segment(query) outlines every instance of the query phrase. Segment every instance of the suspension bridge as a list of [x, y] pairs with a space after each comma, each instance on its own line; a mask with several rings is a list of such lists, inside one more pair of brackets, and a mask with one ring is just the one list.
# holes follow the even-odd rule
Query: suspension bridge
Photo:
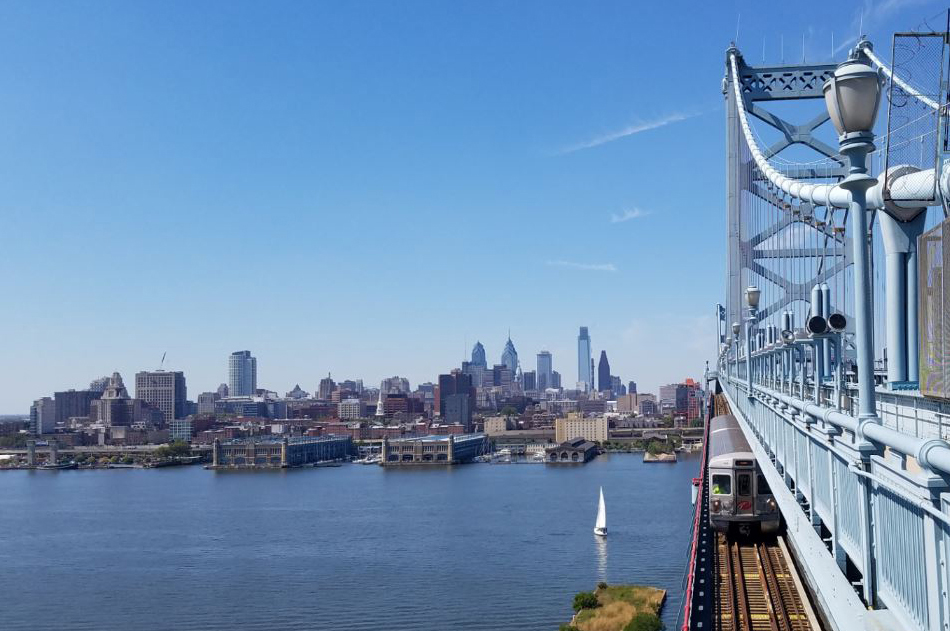
[[[722, 90], [726, 113], [727, 274], [723, 302], [716, 306], [718, 357], [706, 376], [716, 396], [710, 403], [710, 416], [725, 411], [736, 418], [782, 515], [789, 567], [780, 571], [778, 552], [714, 539], [703, 464], [682, 629], [733, 628], [950, 631], [950, 311], [950, 174], [947, 95], [950, 32], [896, 33], [886, 52], [861, 38], [843, 63], [752, 66], [734, 44], [725, 52]], [[790, 574], [801, 582], [797, 594], [783, 602], [780, 586], [797, 593]], [[815, 616], [794, 613], [803, 605], [813, 605]], [[761, 586], [762, 599], [745, 589]]]

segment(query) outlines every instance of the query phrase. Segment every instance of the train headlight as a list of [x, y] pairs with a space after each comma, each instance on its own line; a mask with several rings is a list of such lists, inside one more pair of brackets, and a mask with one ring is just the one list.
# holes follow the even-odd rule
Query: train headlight
[[720, 512], [721, 508], [721, 501], [717, 499], [713, 500], [711, 504], [713, 513], [714, 512]]
[[767, 508], [769, 512], [775, 512], [777, 509], [777, 504], [774, 498], [769, 498], [767, 502], [766, 503]]

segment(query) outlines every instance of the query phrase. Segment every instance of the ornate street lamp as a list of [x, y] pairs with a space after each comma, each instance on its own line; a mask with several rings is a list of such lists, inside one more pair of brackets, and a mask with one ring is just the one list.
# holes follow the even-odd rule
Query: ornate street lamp
[[838, 66], [833, 76], [824, 83], [823, 90], [829, 115], [839, 135], [840, 150], [849, 160], [849, 175], [839, 185], [851, 193], [849, 212], [851, 218], [854, 270], [855, 304], [855, 343], [857, 354], [859, 402], [859, 423], [863, 420], [877, 420], [874, 390], [871, 288], [871, 278], [867, 247], [868, 225], [866, 195], [867, 190], [876, 183], [876, 179], [867, 174], [867, 154], [874, 149], [872, 129], [876, 119], [881, 99], [881, 79], [877, 72], [857, 58], [852, 58]]
[[879, 74], [869, 66], [857, 60], [849, 60], [839, 65], [833, 76], [826, 81], [823, 87], [824, 98], [832, 122], [840, 137], [849, 134], [870, 134], [876, 120], [880, 103], [881, 85]]

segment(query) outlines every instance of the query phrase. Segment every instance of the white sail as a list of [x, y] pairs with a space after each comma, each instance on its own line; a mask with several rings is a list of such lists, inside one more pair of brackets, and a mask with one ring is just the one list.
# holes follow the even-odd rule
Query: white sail
[[601, 486], [600, 491], [598, 510], [594, 531], [597, 534], [605, 535], [607, 531], [606, 524], [606, 513], [604, 497], [602, 488]]

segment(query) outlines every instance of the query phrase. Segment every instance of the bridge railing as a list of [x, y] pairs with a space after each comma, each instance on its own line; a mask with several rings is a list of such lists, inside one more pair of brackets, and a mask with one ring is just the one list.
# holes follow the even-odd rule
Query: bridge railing
[[[934, 400], [923, 397], [918, 391], [894, 391], [882, 386], [877, 388], [875, 395], [877, 414], [884, 426], [914, 437], [928, 440], [933, 439], [950, 440], [950, 402]], [[795, 371], [787, 362], [778, 364], [775, 368], [775, 376], [767, 381], [779, 391], [811, 401], [815, 400], [815, 388], [812, 370], [808, 366], [802, 371], [800, 360], [794, 359]], [[848, 381], [842, 376], [837, 392], [834, 384], [826, 379], [820, 383], [819, 392], [821, 404], [835, 408], [845, 413], [857, 412], [859, 401], [857, 386], [853, 381]], [[733, 362], [730, 375], [735, 378], [737, 369], [739, 377], [746, 380], [745, 361], [741, 359], [737, 368]], [[810, 359], [806, 354], [805, 361], [810, 367]], [[802, 382], [802, 372], [806, 374], [804, 386]]]
[[947, 593], [950, 582], [950, 495], [947, 484], [950, 461], [944, 462], [946, 443], [926, 435], [942, 436], [944, 410], [938, 405], [925, 404], [906, 394], [886, 395], [878, 407], [884, 411], [882, 423], [862, 423], [848, 411], [855, 404], [851, 389], [820, 385], [817, 401], [805, 367], [804, 397], [801, 379], [778, 379], [774, 371], [761, 365], [770, 357], [763, 353], [752, 361], [752, 391], [735, 366], [720, 366], [720, 384], [765, 453], [811, 525], [825, 544], [825, 550], [847, 579], [858, 585], [865, 606], [888, 609], [902, 628], [915, 631], [950, 629], [950, 603]]

